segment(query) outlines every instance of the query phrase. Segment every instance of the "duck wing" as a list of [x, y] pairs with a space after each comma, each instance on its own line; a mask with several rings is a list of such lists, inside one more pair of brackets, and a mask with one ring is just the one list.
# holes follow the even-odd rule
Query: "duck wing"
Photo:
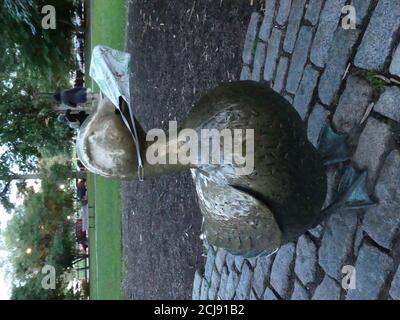
[[[254, 169], [250, 174], [240, 175], [221, 164], [219, 171], [229, 180], [225, 185], [236, 186], [244, 186], [241, 190], [268, 207], [275, 216], [275, 220], [281, 228], [284, 243], [294, 240], [322, 219], [320, 212], [326, 193], [326, 176], [322, 162], [316, 150], [307, 138], [305, 125], [296, 111], [283, 97], [264, 85], [256, 82], [248, 81], [239, 81], [221, 85], [203, 96], [192, 110], [186, 122], [184, 127], [194, 128], [200, 133], [200, 129], [216, 129], [220, 132], [225, 129], [254, 129]], [[222, 154], [224, 146], [221, 139], [220, 149]], [[252, 154], [248, 154], [250, 160]]]
[[219, 174], [218, 170], [206, 173], [204, 173], [197, 169], [192, 169], [192, 173], [196, 186], [201, 211], [204, 217], [203, 226], [203, 232], [210, 244], [224, 248], [232, 253], [240, 255], [245, 255], [250, 252], [260, 252], [267, 253], [275, 251], [282, 244], [282, 233], [278, 225], [273, 212], [271, 208], [261, 199], [240, 187], [227, 184], [223, 176]]

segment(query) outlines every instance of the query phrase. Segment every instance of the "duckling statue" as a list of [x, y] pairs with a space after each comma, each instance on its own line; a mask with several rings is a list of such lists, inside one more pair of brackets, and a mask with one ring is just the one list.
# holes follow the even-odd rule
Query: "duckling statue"
[[[321, 148], [323, 155], [308, 141], [305, 125], [296, 111], [284, 98], [269, 88], [257, 82], [249, 81], [238, 81], [223, 84], [204, 95], [194, 107], [181, 128], [190, 128], [200, 133], [201, 129], [254, 129], [254, 170], [248, 175], [237, 175], [231, 163], [207, 164], [150, 164], [146, 159], [146, 152], [150, 147], [154, 148], [160, 141], [150, 142], [146, 140], [146, 134], [135, 118], [140, 144], [139, 152], [143, 159], [145, 177], [161, 175], [190, 169], [195, 183], [200, 208], [203, 215], [203, 233], [209, 244], [224, 248], [233, 254], [248, 257], [271, 254], [282, 245], [294, 240], [341, 207], [357, 207], [374, 204], [366, 194], [364, 186], [366, 174], [360, 174], [352, 168], [345, 174], [338, 193], [340, 197], [328, 207], [321, 211], [327, 192], [327, 185], [324, 163], [334, 163], [334, 153], [329, 154], [329, 147]], [[97, 111], [86, 120], [81, 129], [77, 141], [78, 155], [83, 164], [91, 171], [102, 176], [132, 179], [136, 177], [137, 159], [135, 146], [128, 130], [108, 99], [104, 97], [100, 102]], [[340, 146], [343, 139], [332, 132], [325, 131], [325, 140]], [[179, 152], [179, 144], [176, 139], [167, 139], [169, 146], [173, 144], [178, 145], [177, 150], [160, 145], [158, 149], [171, 156], [170, 152]], [[346, 160], [346, 156], [342, 154], [339, 161]]]

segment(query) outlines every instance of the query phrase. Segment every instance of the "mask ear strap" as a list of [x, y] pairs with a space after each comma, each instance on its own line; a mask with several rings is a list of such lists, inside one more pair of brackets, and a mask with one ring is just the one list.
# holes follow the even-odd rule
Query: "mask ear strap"
[[[135, 146], [137, 158], [138, 166], [138, 175], [139, 181], [144, 181], [144, 168], [142, 158], [140, 152], [140, 145], [139, 138], [137, 132], [135, 120], [133, 116], [133, 112], [131, 108], [130, 103], [128, 103], [124, 97], [120, 96], [119, 99], [119, 106], [117, 107], [120, 112], [123, 121], [125, 125], [128, 129], [133, 139]], [[130, 124], [124, 113], [121, 108], [121, 104], [124, 102], [127, 104], [128, 108], [128, 112], [130, 117], [131, 125]]]

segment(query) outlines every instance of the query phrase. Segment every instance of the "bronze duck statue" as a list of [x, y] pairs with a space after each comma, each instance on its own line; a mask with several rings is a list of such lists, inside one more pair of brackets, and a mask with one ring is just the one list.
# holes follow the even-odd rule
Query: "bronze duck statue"
[[[195, 183], [200, 208], [203, 215], [203, 233], [209, 244], [224, 248], [233, 254], [249, 257], [273, 253], [282, 245], [294, 240], [338, 209], [345, 206], [358, 207], [373, 203], [366, 194], [364, 184], [366, 176], [353, 169], [348, 170], [343, 176], [337, 200], [322, 211], [326, 195], [327, 185], [324, 163], [333, 163], [339, 156], [328, 147], [321, 148], [323, 155], [308, 141], [305, 125], [296, 111], [283, 97], [264, 85], [251, 81], [238, 81], [223, 84], [204, 95], [193, 108], [180, 128], [190, 128], [198, 132], [203, 129], [254, 129], [254, 169], [249, 175], [237, 175], [229, 163], [195, 165], [191, 164], [151, 164], [145, 159], [146, 152], [151, 147], [157, 146], [158, 141], [148, 142], [144, 131], [136, 121], [141, 148], [140, 153], [143, 157], [145, 177], [161, 175], [190, 169]], [[131, 179], [136, 177], [137, 160], [135, 147], [129, 132], [106, 97], [100, 103], [97, 111], [87, 119], [80, 131], [77, 141], [78, 156], [84, 165], [92, 172], [108, 177]], [[320, 137], [338, 150], [343, 144], [343, 137], [334, 134], [328, 127]], [[168, 153], [170, 149], [159, 146], [162, 152]], [[341, 153], [338, 161], [346, 160], [346, 156]], [[167, 143], [180, 145], [173, 138]]]

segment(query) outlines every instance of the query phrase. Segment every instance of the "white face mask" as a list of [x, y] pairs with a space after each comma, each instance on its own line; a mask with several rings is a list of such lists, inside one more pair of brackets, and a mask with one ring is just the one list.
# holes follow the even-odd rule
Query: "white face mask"
[[[130, 67], [131, 54], [116, 50], [102, 45], [98, 45], [93, 50], [89, 74], [97, 84], [104, 95], [108, 97], [115, 107], [120, 111], [123, 122], [129, 130], [135, 145], [138, 167], [138, 173], [139, 181], [143, 181], [144, 176], [143, 167], [143, 163], [140, 152], [140, 145], [132, 108], [130, 104], [130, 91], [129, 87]], [[121, 103], [126, 103], [129, 115], [128, 117], [121, 111]]]

